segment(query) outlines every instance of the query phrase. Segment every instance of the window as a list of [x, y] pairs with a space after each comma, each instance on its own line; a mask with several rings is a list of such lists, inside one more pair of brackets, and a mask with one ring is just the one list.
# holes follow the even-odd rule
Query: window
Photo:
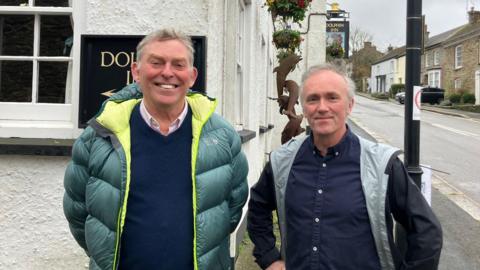
[[430, 61], [431, 63], [430, 59], [431, 53], [429, 52], [428, 51], [425, 55], [425, 67], [429, 67], [431, 65]]
[[427, 77], [428, 75], [428, 84], [430, 87], [434, 87], [441, 88], [441, 71], [439, 70], [431, 70], [430, 72], [429, 70]]
[[390, 61], [390, 68], [391, 72], [394, 72], [395, 70], [394, 65], [394, 61], [392, 61], [394, 60]]
[[439, 50], [435, 50], [433, 54], [433, 65], [435, 65], [435, 66], [440, 64], [440, 52]]
[[454, 87], [457, 91], [457, 89], [461, 89], [462, 85], [462, 83], [460, 79], [455, 79], [454, 82]]
[[463, 64], [462, 62], [463, 46], [461, 45], [459, 45], [455, 47], [455, 69], [461, 68]]
[[236, 87], [235, 91], [234, 120], [235, 128], [239, 130], [243, 129], [244, 120], [243, 117], [243, 111], [244, 101], [243, 103], [244, 90], [246, 86], [246, 69], [245, 71], [246, 63], [247, 40], [246, 35], [248, 33], [247, 29], [246, 10], [246, 6], [244, 0], [238, 0], [238, 23], [236, 37], [237, 46], [236, 63]]
[[73, 45], [72, 0], [1, 0], [0, 5], [0, 121], [71, 121], [72, 117], [71, 108], [71, 94], [72, 58], [71, 54]]

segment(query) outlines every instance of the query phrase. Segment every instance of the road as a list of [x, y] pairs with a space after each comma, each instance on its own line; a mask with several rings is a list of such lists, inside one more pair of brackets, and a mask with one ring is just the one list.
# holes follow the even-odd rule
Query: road
[[[434, 178], [442, 180], [459, 190], [480, 206], [480, 121], [476, 119], [469, 119], [440, 114], [423, 110], [421, 114], [420, 135], [420, 163], [432, 166]], [[379, 140], [403, 149], [404, 143], [404, 106], [394, 102], [373, 100], [358, 95], [350, 118], [362, 127], [366, 128], [372, 136]]]
[[[422, 111], [421, 136], [421, 163], [432, 165], [434, 168], [447, 171], [450, 175], [434, 171], [434, 179], [440, 178], [432, 190], [432, 207], [441, 223], [443, 231], [443, 246], [439, 270], [480, 270], [480, 220], [473, 217], [472, 209], [465, 208], [465, 200], [458, 200], [457, 196], [461, 196], [462, 192], [454, 190], [443, 192], [441, 182], [447, 182], [457, 186], [462, 189], [466, 186], [472, 186], [477, 189], [467, 193], [473, 196], [478, 194], [478, 188], [473, 183], [479, 179], [478, 172], [479, 168], [471, 165], [480, 159], [475, 153], [480, 154], [478, 147], [479, 122], [430, 112]], [[403, 149], [403, 106], [391, 102], [371, 100], [357, 95], [355, 105], [349, 121], [350, 126], [354, 132], [368, 139], [386, 142]], [[461, 164], [461, 160], [470, 159], [467, 165]], [[453, 160], [454, 165], [450, 165], [449, 159]], [[461, 153], [461, 149], [467, 149], [465, 153]], [[454, 177], [466, 177], [459, 179]]]

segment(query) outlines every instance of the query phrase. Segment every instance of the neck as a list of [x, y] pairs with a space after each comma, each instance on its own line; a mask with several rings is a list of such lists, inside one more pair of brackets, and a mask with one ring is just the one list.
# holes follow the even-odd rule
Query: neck
[[328, 135], [314, 134], [312, 133], [313, 138], [315, 147], [318, 149], [322, 156], [326, 156], [327, 152], [328, 152], [328, 148], [332, 147], [338, 144], [341, 140], [347, 131], [346, 126], [345, 128], [334, 134]]
[[170, 126], [180, 115], [184, 109], [186, 105], [186, 100], [180, 105], [175, 105], [170, 107], [158, 106], [150, 104], [144, 100], [146, 109], [151, 116], [155, 119], [160, 126], [160, 131], [168, 131]]

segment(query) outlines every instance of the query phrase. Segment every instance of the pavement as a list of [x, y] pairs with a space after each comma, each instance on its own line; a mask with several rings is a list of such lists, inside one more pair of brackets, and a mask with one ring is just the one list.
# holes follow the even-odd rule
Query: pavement
[[[468, 213], [464, 211], [446, 196], [437, 190], [432, 188], [432, 207], [437, 215], [442, 225], [444, 239], [442, 253], [439, 268], [441, 270], [480, 270], [480, 222], [472, 218]], [[239, 254], [235, 266], [235, 270], [259, 270], [260, 268], [256, 264], [252, 255], [253, 245], [246, 232], [243, 242], [240, 246]], [[459, 117], [480, 121], [480, 113], [469, 112], [437, 106], [422, 105], [422, 110]], [[349, 124], [354, 131], [368, 139], [374, 140], [373, 137], [349, 120]]]

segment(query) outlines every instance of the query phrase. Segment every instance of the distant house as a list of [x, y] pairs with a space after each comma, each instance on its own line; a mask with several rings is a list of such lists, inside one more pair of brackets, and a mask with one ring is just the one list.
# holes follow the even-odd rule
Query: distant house
[[474, 93], [476, 97], [476, 104], [480, 104], [480, 11], [472, 10], [468, 12], [469, 18], [469, 22], [459, 28], [442, 43], [445, 55], [444, 60], [442, 65], [444, 73], [443, 86], [449, 94], [450, 93], [461, 91]]
[[389, 92], [390, 88], [392, 84], [403, 83], [405, 82], [405, 52], [406, 54], [405, 46], [403, 46], [398, 48], [394, 49], [390, 46], [387, 53], [372, 64], [371, 68], [370, 91], [372, 93], [384, 93]]
[[352, 79], [355, 81], [358, 91], [366, 92], [367, 90], [371, 75], [371, 64], [381, 57], [383, 53], [377, 50], [376, 46], [372, 45], [372, 42], [364, 42], [364, 46], [359, 50], [353, 52], [350, 58], [352, 69]]
[[443, 88], [445, 84], [444, 67], [446, 56], [445, 48], [442, 46], [443, 42], [457, 32], [461, 27], [458, 27], [442, 33], [431, 37], [429, 37], [428, 31], [426, 31], [424, 53], [422, 56], [421, 72], [422, 76], [421, 83], [423, 85], [428, 85], [434, 87]]

